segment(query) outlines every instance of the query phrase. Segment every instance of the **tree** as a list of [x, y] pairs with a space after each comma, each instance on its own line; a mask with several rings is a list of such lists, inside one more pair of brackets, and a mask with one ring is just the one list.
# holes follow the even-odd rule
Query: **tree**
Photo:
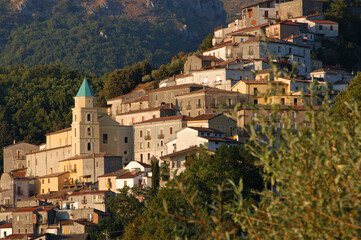
[[151, 164], [152, 178], [152, 192], [154, 196], [157, 192], [159, 187], [160, 175], [159, 161], [153, 156], [151, 160]]
[[213, 33], [208, 34], [207, 36], [199, 46], [199, 50], [202, 52], [210, 49], [213, 47], [212, 42], [213, 37]]
[[353, 115], [351, 110], [348, 106], [348, 104], [355, 102], [361, 109], [361, 72], [359, 72], [353, 80], [351, 80], [349, 85], [346, 90], [341, 92], [337, 95], [335, 103], [332, 110], [340, 119], [348, 121], [351, 123], [353, 123], [357, 117]]

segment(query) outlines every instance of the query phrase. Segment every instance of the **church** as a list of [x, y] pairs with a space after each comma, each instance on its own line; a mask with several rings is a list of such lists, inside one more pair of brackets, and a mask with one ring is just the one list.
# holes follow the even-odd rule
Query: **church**
[[[46, 143], [39, 146], [34, 146], [27, 151], [22, 148], [22, 144], [15, 144], [4, 149], [4, 155], [8, 150], [9, 156], [16, 155], [20, 156], [15, 167], [13, 165], [13, 159], [9, 158], [4, 158], [4, 168], [14, 171], [20, 171], [24, 169], [24, 178], [32, 182], [34, 194], [43, 194], [54, 191], [57, 191], [64, 187], [73, 187], [97, 182], [97, 177], [107, 173], [122, 169], [124, 165], [133, 160], [134, 151], [133, 140], [133, 128], [130, 126], [122, 126], [96, 107], [96, 99], [86, 79], [85, 78], [75, 98], [75, 105], [72, 111], [72, 122], [71, 127], [54, 132], [46, 134]], [[21, 153], [20, 155], [9, 152]], [[5, 186], [1, 186], [3, 190]]]

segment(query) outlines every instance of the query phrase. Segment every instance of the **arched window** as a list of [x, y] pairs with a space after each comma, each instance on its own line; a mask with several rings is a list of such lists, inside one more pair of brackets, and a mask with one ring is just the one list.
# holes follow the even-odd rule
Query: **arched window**
[[76, 123], [77, 119], [77, 116], [75, 114], [74, 116], [74, 120]]
[[92, 129], [93, 128], [89, 127], [87, 129], [87, 134], [88, 136], [92, 136]]
[[87, 121], [90, 122], [91, 120], [91, 114], [87, 114]]
[[88, 143], [87, 146], [88, 151], [91, 151], [91, 143]]

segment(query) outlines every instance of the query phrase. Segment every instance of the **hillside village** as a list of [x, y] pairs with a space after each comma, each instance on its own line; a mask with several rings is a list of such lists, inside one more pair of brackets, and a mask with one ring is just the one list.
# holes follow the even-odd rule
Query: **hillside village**
[[[107, 108], [96, 107], [96, 99], [88, 82], [85, 78], [74, 100], [71, 127], [46, 134], [46, 143], [38, 145], [20, 141], [4, 148], [4, 171], [0, 183], [0, 222], [0, 239], [26, 238], [31, 239], [50, 239], [55, 235], [66, 235], [75, 239], [87, 239], [86, 232], [97, 226], [101, 219], [109, 216], [107, 201], [125, 187], [147, 188], [152, 186], [151, 164], [153, 159], [158, 159], [160, 165], [169, 165], [169, 180], [186, 169], [185, 162], [190, 154], [196, 154], [201, 147], [212, 153], [222, 145], [236, 145], [247, 141], [249, 126], [257, 115], [267, 116], [274, 111], [269, 105], [278, 105], [281, 109], [279, 120], [287, 116], [292, 119], [294, 128], [299, 129], [308, 124], [306, 117], [307, 106], [318, 107], [325, 96], [327, 89], [331, 91], [331, 99], [347, 87], [354, 74], [336, 66], [326, 66], [311, 53], [322, 47], [322, 40], [326, 38], [331, 40], [338, 36], [338, 23], [325, 19], [322, 13], [322, 1], [300, 0], [269, 0], [241, 9], [239, 18], [226, 26], [215, 29], [211, 49], [188, 57], [184, 65], [184, 72], [161, 81], [157, 89], [138, 88], [127, 94], [107, 100]], [[319, 89], [318, 98], [313, 98], [310, 91], [313, 87]], [[236, 110], [236, 120], [225, 113]], [[285, 67], [292, 71], [283, 71]], [[270, 93], [268, 99], [263, 96]], [[254, 105], [261, 110], [256, 111]], [[142, 200], [141, 194], [137, 197]]]

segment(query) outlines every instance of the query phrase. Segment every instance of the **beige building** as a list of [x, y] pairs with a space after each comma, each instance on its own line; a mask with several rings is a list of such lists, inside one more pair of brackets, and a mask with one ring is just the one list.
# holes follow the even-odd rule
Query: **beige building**
[[283, 21], [270, 25], [267, 27], [265, 33], [267, 37], [275, 38], [279, 39], [283, 39], [292, 36], [297, 36], [301, 34], [299, 24], [293, 22], [289, 20], [283, 20]]
[[[77, 165], [77, 172], [85, 168], [92, 166], [97, 170], [89, 178], [88, 173], [81, 176], [78, 174], [73, 178], [74, 172], [70, 172], [70, 178], [76, 181], [83, 181], [84, 175], [88, 176], [88, 180], [96, 181], [96, 177], [105, 173], [122, 168], [122, 161], [129, 162], [133, 159], [133, 128], [126, 126], [122, 126], [116, 121], [105, 115], [100, 114], [95, 104], [96, 100], [86, 80], [85, 79], [75, 98], [75, 107], [72, 109], [73, 115], [72, 127], [51, 133], [46, 135], [46, 148], [39, 151], [31, 152], [26, 155], [27, 168], [27, 176], [44, 176], [56, 173], [70, 171], [74, 171]], [[96, 164], [90, 164], [93, 158], [93, 154], [100, 157], [97, 161], [109, 161]], [[79, 162], [68, 165], [66, 165], [61, 162], [66, 159], [71, 159]], [[86, 172], [91, 172], [88, 168]], [[90, 165], [85, 167], [83, 164]], [[113, 163], [116, 159], [117, 163]]]
[[152, 156], [158, 157], [165, 155], [167, 150], [166, 143], [174, 139], [176, 135], [176, 132], [186, 127], [187, 121], [191, 118], [186, 116], [181, 115], [179, 116], [173, 116], [160, 118], [156, 118], [141, 122], [134, 125], [134, 142], [135, 160], [138, 161], [150, 164]]
[[[136, 101], [139, 109], [140, 104], [142, 107], [144, 102], [146, 106], [148, 100], [145, 98], [142, 102], [143, 97], [147, 97], [147, 92], [144, 88], [139, 90], [135, 90], [127, 94], [126, 94], [110, 99], [107, 100], [108, 108], [108, 115], [114, 118], [117, 114], [125, 113], [129, 111], [129, 107], [129, 103]], [[134, 108], [131, 110], [140, 110], [135, 108]], [[131, 103], [130, 107], [132, 107]]]
[[162, 104], [161, 106], [149, 108], [148, 109], [132, 111], [120, 114], [119, 114], [114, 117], [118, 123], [122, 126], [132, 126], [136, 123], [137, 123], [155, 118], [170, 116], [176, 115], [175, 114], [175, 109], [173, 105], [168, 103], [166, 104]]
[[189, 73], [195, 70], [197, 70], [207, 67], [215, 65], [217, 63], [221, 62], [221, 60], [213, 56], [194, 55], [187, 57], [187, 60], [184, 65], [184, 69], [185, 73]]
[[69, 178], [69, 172], [57, 172], [59, 173], [54, 173], [49, 175], [41, 176], [43, 177], [38, 177], [37, 180], [34, 185], [34, 193], [37, 194], [44, 194], [52, 192], [56, 192], [63, 189], [63, 187], [67, 182]]
[[239, 93], [232, 91], [223, 90], [219, 89], [206, 87], [200, 90], [176, 96], [175, 98], [176, 104], [176, 108], [179, 109], [180, 114], [192, 117], [195, 117], [204, 114], [219, 112], [222, 112], [229, 109], [234, 107], [238, 103], [245, 100], [245, 96]]
[[322, 12], [323, 10], [323, 1], [321, 0], [292, 0], [294, 1], [290, 1], [279, 4], [279, 12], [281, 20], [296, 17], [309, 15]]
[[98, 177], [98, 190], [102, 191], [109, 190], [113, 192], [117, 192], [116, 185], [116, 178], [121, 176], [130, 172], [128, 169], [122, 169], [120, 170], [102, 175]]
[[194, 118], [187, 121], [187, 127], [198, 127], [216, 129], [224, 132], [226, 136], [233, 136], [236, 132], [236, 121], [222, 114], [210, 113], [212, 114], [205, 114], [195, 117]]
[[183, 84], [174, 86], [166, 87], [155, 89], [149, 92], [149, 104], [151, 108], [153, 108], [161, 106], [167, 103], [171, 104], [173, 107], [176, 103], [175, 98], [178, 95], [185, 94], [199, 90], [203, 88], [203, 86], [198, 84], [190, 83], [188, 84]]

